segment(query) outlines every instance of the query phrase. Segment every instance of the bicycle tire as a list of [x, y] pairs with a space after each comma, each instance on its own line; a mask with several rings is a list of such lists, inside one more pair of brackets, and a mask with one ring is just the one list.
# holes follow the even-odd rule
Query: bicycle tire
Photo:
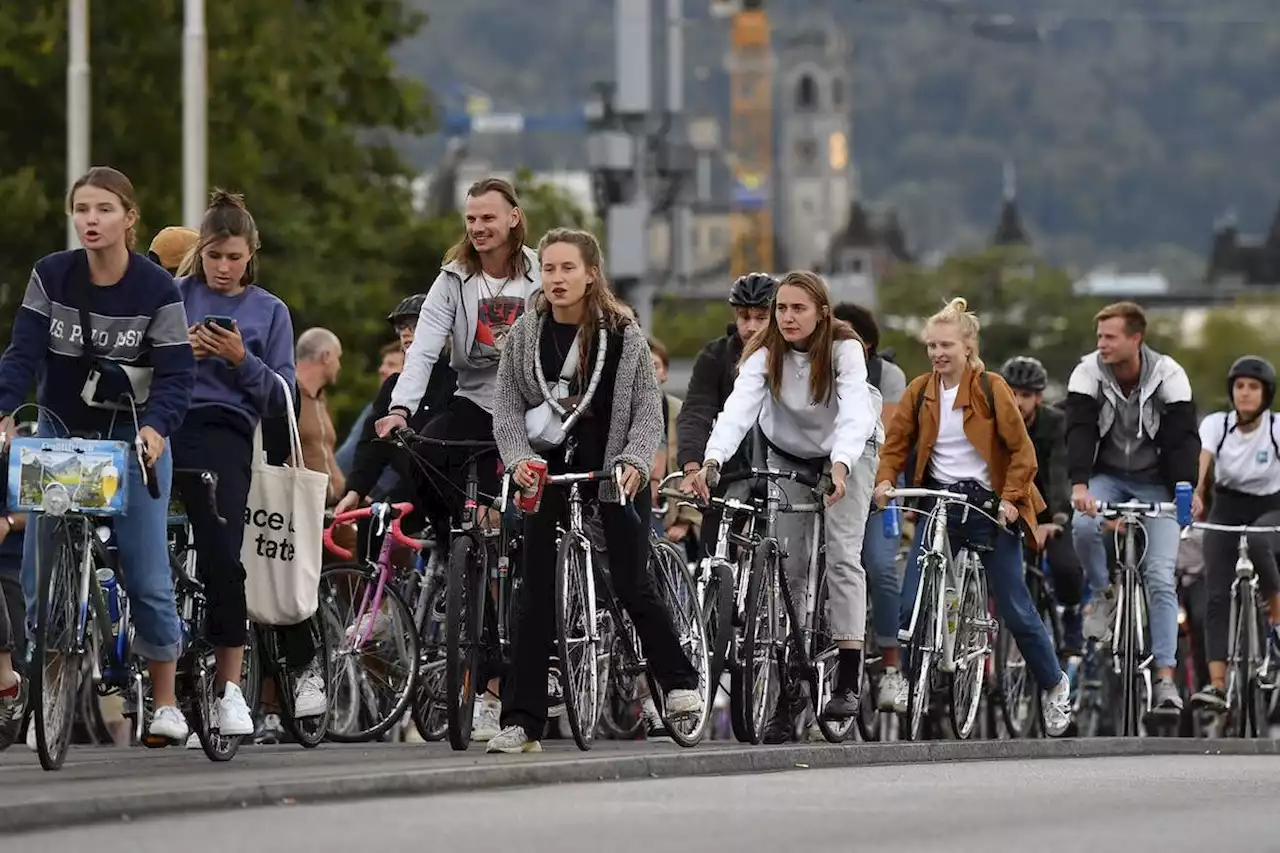
[[[555, 579], [557, 638], [566, 715], [574, 741], [580, 750], [587, 751], [593, 744], [599, 710], [598, 643], [598, 626], [591, 623], [600, 619], [599, 610], [593, 621], [585, 610], [589, 601], [585, 599], [580, 603], [574, 601], [570, 586], [576, 577], [584, 594], [591, 569], [588, 554], [589, 547], [576, 536], [566, 532], [561, 538], [558, 550]], [[575, 638], [575, 620], [580, 643], [570, 645]], [[575, 679], [575, 668], [584, 670]], [[575, 680], [581, 684], [581, 693], [574, 685]]]
[[[209, 760], [218, 763], [228, 761], [236, 755], [242, 739], [241, 735], [224, 737], [211, 725], [214, 719], [214, 709], [219, 699], [216, 692], [216, 664], [213, 660], [214, 649], [207, 641], [198, 635], [179, 660], [179, 672], [183, 682], [180, 698], [185, 694], [186, 713], [191, 731], [195, 733], [202, 750]], [[246, 663], [251, 653], [247, 646], [245, 652]], [[251, 712], [255, 706], [249, 705]]]
[[908, 660], [906, 675], [908, 686], [908, 701], [905, 725], [902, 732], [909, 741], [918, 741], [922, 739], [924, 720], [931, 703], [932, 693], [931, 684], [936, 635], [937, 603], [936, 577], [934, 572], [926, 568], [921, 574], [921, 605], [914, 631], [906, 649]]
[[473, 724], [473, 715], [485, 652], [483, 637], [487, 593], [482, 546], [469, 535], [461, 535], [452, 542], [447, 570], [446, 593], [446, 648], [445, 699], [448, 737], [451, 747], [458, 752], [470, 747]]
[[[338, 652], [331, 652], [331, 675], [328, 685], [329, 716], [325, 738], [336, 743], [363, 743], [379, 739], [402, 719], [415, 692], [418, 656], [417, 636], [411, 611], [394, 583], [387, 583], [382, 590], [382, 606], [390, 611], [390, 623], [395, 627], [399, 647], [397, 655], [406, 661], [404, 681], [389, 709], [371, 708], [364, 700], [363, 692], [359, 693], [355, 726], [365, 726], [354, 731], [337, 729], [332, 723], [342, 686], [342, 667], [340, 657], [354, 661], [364, 656], [355, 656], [345, 648], [345, 639], [338, 641]], [[329, 565], [321, 572], [320, 618], [328, 621], [326, 610], [335, 617], [332, 621], [337, 628], [345, 632], [351, 630], [334, 606], [335, 579], [348, 574], [355, 583], [377, 584], [376, 574], [350, 563]], [[331, 635], [326, 639], [331, 648], [335, 638]], [[376, 626], [376, 615], [372, 621]]]
[[1141, 736], [1143, 727], [1142, 692], [1138, 686], [1143, 674], [1138, 670], [1141, 626], [1136, 614], [1140, 606], [1136, 598], [1141, 592], [1141, 586], [1136, 580], [1136, 571], [1125, 573], [1120, 632], [1118, 639], [1121, 647], [1118, 653], [1121, 659], [1120, 686], [1120, 702], [1121, 734], [1125, 737]]
[[[444, 739], [448, 732], [448, 718], [444, 683], [446, 666], [445, 660], [441, 656], [445, 654], [444, 643], [439, 643], [438, 634], [430, 630], [432, 614], [443, 612], [447, 604], [447, 593], [444, 584], [436, 583], [430, 591], [419, 631], [421, 663], [419, 669], [418, 686], [411, 708], [411, 717], [419, 735], [427, 742], [436, 742]], [[441, 619], [439, 623], [442, 628], [445, 620]]]
[[602, 699], [599, 726], [607, 738], [615, 740], [637, 740], [644, 722], [640, 710], [638, 679], [628, 674], [616, 663], [627, 658], [626, 643], [621, 634], [610, 626], [608, 644], [602, 642], [602, 648], [608, 648], [608, 683]]
[[707, 638], [710, 696], [712, 702], [719, 691], [722, 677], [733, 642], [734, 626], [733, 622], [735, 601], [733, 575], [729, 565], [717, 563], [708, 567], [709, 574], [703, 596], [704, 632]]
[[711, 679], [709, 653], [706, 634], [706, 623], [698, 596], [696, 582], [682, 552], [673, 544], [664, 540], [657, 543], [650, 563], [666, 574], [665, 580], [655, 571], [660, 593], [664, 592], [675, 633], [698, 676], [702, 710], [695, 718], [676, 718], [668, 715], [663, 697], [651, 672], [650, 679], [652, 693], [657, 701], [668, 733], [674, 743], [688, 749], [701, 742], [707, 730], [711, 711], [711, 698], [714, 694], [714, 683]]
[[[972, 654], [977, 643], [987, 646], [984, 656], [969, 663], [975, 673], [971, 695], [965, 696], [960, 686], [961, 671], [957, 668], [949, 677], [950, 699], [948, 706], [952, 731], [958, 740], [967, 740], [972, 736], [983, 697], [987, 664], [991, 652], [990, 639], [985, 627], [975, 627], [976, 621], [989, 619], [988, 598], [984, 574], [979, 561], [974, 554], [962, 552], [957, 562], [965, 561], [969, 564], [965, 572], [965, 588], [961, 594], [956, 630], [957, 643], [956, 656]], [[963, 649], [960, 639], [964, 638]]]
[[[294, 712], [299, 678], [287, 667], [282, 665], [274, 673], [280, 710], [280, 719], [284, 728], [298, 744], [307, 749], [313, 749], [325, 740], [332, 711], [329, 704], [320, 715], [301, 718], [295, 716]], [[333, 660], [328, 631], [323, 628], [324, 618], [319, 608], [306, 623], [311, 631], [315, 654], [313, 661], [319, 660], [327, 698], [333, 679]], [[321, 603], [320, 608], [327, 607], [327, 603]], [[274, 641], [280, 642], [278, 635]]]
[[[781, 625], [785, 620], [782, 614], [777, 589], [779, 566], [779, 546], [775, 540], [763, 540], [755, 551], [746, 597], [741, 667], [736, 671], [737, 688], [731, 698], [731, 711], [737, 718], [745, 741], [752, 744], [760, 743], [772, 711], [773, 702], [770, 689], [775, 676], [780, 686], [783, 673], [777, 655], [779, 644], [786, 639]], [[763, 684], [755, 674], [755, 658], [761, 646], [766, 654], [763, 672]], [[762, 627], [768, 634], [762, 641], [758, 633]], [[736, 708], [732, 700], [735, 695], [738, 700]], [[769, 611], [761, 612], [765, 606], [772, 607]]]
[[[32, 659], [29, 669], [33, 710], [30, 724], [36, 726], [36, 745], [40, 764], [47, 771], [61, 769], [68, 750], [75, 720], [75, 709], [82, 673], [81, 661], [82, 653], [67, 650], [62, 653], [62, 670], [68, 675], [59, 695], [52, 697], [55, 705], [62, 706], [60, 719], [47, 705], [48, 694], [45, 690], [46, 663], [54, 644], [49, 632], [54, 628], [51, 613], [52, 586], [60, 579], [66, 582], [64, 594], [58, 599], [64, 603], [66, 611], [63, 615], [73, 628], [76, 624], [78, 607], [73, 603], [72, 590], [79, 591], [79, 584], [73, 582], [78, 571], [70, 537], [70, 524], [64, 519], [53, 519], [37, 516], [37, 561], [38, 573], [37, 618]], [[70, 639], [73, 647], [83, 644], [84, 637]], [[92, 623], [86, 623], [86, 631], [92, 631]], [[54, 725], [47, 725], [54, 716]]]
[[[861, 712], [861, 706], [857, 715], [841, 720], [826, 720], [823, 715], [824, 697], [831, 694], [822, 685], [829, 678], [832, 684], [838, 683], [839, 675], [838, 649], [835, 642], [831, 640], [827, 614], [829, 591], [826, 577], [824, 577], [814, 609], [816, 625], [809, 638], [810, 645], [809, 654], [810, 663], [816, 668], [820, 660], [833, 657], [827, 653], [833, 651], [835, 664], [824, 668], [822, 681], [815, 677], [809, 678], [810, 696], [819, 730], [827, 742], [837, 744], [845, 741], [856, 726]], [[864, 671], [859, 671], [859, 686], [865, 681]]]

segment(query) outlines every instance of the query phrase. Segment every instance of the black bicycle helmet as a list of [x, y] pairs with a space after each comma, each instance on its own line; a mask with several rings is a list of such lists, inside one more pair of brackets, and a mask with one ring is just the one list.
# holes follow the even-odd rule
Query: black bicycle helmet
[[1027, 356], [1016, 356], [1006, 361], [1000, 370], [1001, 375], [1012, 388], [1036, 392], [1043, 392], [1047, 386], [1048, 378], [1047, 371], [1041, 362], [1036, 358]]
[[394, 325], [406, 319], [416, 320], [420, 313], [426, 297], [426, 294], [415, 294], [400, 301], [395, 308], [387, 317], [387, 321]]
[[1275, 397], [1277, 381], [1276, 370], [1270, 362], [1260, 356], [1246, 355], [1236, 360], [1230, 368], [1227, 378], [1227, 387], [1228, 399], [1231, 399], [1235, 381], [1239, 378], [1251, 378], [1260, 382], [1264, 387], [1264, 393], [1262, 407], [1264, 411], [1270, 409]]
[[750, 273], [740, 277], [734, 282], [729, 299], [730, 306], [739, 307], [764, 307], [769, 305], [773, 299], [778, 286], [778, 280], [773, 276], [762, 273]]

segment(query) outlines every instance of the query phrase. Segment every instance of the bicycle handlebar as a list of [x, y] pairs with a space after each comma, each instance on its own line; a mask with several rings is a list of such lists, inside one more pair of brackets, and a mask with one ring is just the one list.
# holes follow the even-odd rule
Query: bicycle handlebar
[[421, 435], [407, 428], [400, 428], [393, 431], [390, 437], [383, 440], [404, 445], [415, 444], [428, 444], [439, 447], [482, 450], [489, 449], [496, 449], [497, 445], [494, 440], [465, 440], [443, 439]]
[[890, 499], [899, 498], [904, 499], [933, 498], [968, 503], [968, 498], [963, 494], [942, 490], [912, 487], [890, 489], [886, 494]]
[[1134, 501], [1130, 500], [1118, 502], [1096, 502], [1097, 513], [1106, 516], [1115, 517], [1129, 514], [1155, 516], [1177, 513], [1177, 505], [1173, 502], [1156, 502]]
[[214, 472], [202, 469], [174, 469], [173, 474], [174, 478], [185, 476], [198, 476], [206, 491], [207, 504], [217, 523], [221, 526], [225, 526], [228, 522], [219, 512], [217, 506], [217, 497], [218, 475]]
[[1251, 525], [1227, 525], [1210, 522], [1194, 522], [1188, 527], [1209, 531], [1228, 533], [1249, 534], [1253, 533], [1266, 534], [1280, 533], [1280, 525], [1263, 526]]
[[389, 534], [398, 543], [413, 550], [422, 551], [428, 546], [425, 541], [414, 539], [403, 533], [401, 529], [401, 521], [403, 517], [414, 510], [414, 505], [408, 501], [394, 504], [376, 503], [370, 506], [349, 511], [335, 516], [331, 525], [325, 529], [323, 537], [326, 549], [342, 559], [352, 560], [353, 552], [342, 548], [333, 541], [333, 529], [339, 525], [351, 523], [360, 519], [372, 517], [377, 512], [389, 511], [391, 519]]

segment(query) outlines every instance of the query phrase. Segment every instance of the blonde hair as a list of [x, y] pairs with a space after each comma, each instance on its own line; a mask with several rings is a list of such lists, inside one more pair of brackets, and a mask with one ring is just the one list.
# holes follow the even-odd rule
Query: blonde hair
[[[813, 405], [828, 404], [835, 386], [833, 346], [839, 341], [852, 340], [863, 342], [849, 324], [834, 317], [831, 308], [830, 292], [824, 278], [806, 269], [788, 272], [780, 281], [774, 297], [774, 304], [782, 287], [789, 286], [801, 289], [814, 304], [820, 317], [809, 340], [808, 352], [811, 363], [810, 380], [810, 392]], [[771, 304], [768, 325], [745, 345], [740, 364], [744, 363], [753, 353], [762, 348], [767, 349], [766, 368], [767, 385], [775, 398], [780, 397], [785, 355], [790, 348], [778, 324], [777, 313]]]
[[970, 352], [968, 356], [968, 365], [977, 370], [985, 370], [985, 364], [979, 356], [979, 342], [980, 322], [976, 313], [968, 310], [967, 300], [962, 297], [955, 297], [945, 307], [930, 317], [926, 323], [922, 339], [926, 338], [930, 327], [936, 324], [945, 323], [955, 326], [964, 342], [970, 346]]

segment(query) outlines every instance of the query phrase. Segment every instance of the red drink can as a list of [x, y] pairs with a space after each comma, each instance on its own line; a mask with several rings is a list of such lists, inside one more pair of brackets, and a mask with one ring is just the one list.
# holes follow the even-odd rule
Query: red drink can
[[517, 508], [523, 513], [536, 513], [539, 509], [544, 487], [547, 468], [546, 462], [535, 460], [528, 460], [525, 466], [537, 477], [534, 485], [520, 489], [515, 501]]

